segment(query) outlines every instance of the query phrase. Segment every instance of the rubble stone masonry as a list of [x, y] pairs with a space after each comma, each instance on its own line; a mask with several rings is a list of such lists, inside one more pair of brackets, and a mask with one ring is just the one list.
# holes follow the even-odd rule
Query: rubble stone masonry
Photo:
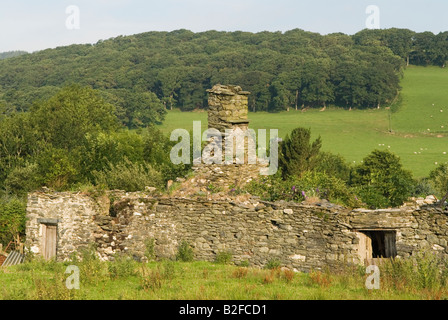
[[312, 205], [282, 202], [270, 203], [253, 198], [243, 202], [156, 197], [143, 193], [112, 192], [105, 196], [95, 197], [80, 193], [51, 193], [37, 192], [29, 195], [27, 213], [27, 248], [36, 254], [42, 254], [42, 226], [48, 223], [57, 224], [57, 260], [65, 260], [92, 244], [96, 244], [98, 255], [104, 260], [113, 260], [117, 254], [127, 254], [144, 261], [147, 240], [154, 239], [156, 258], [174, 258], [180, 243], [185, 240], [193, 247], [196, 260], [213, 261], [219, 252], [231, 252], [235, 263], [246, 261], [253, 266], [263, 266], [274, 259], [284, 266], [299, 271], [306, 271], [328, 267], [335, 268], [348, 264], [364, 264], [360, 247], [360, 234], [364, 231], [396, 231], [396, 249], [398, 257], [406, 257], [427, 249], [447, 256], [448, 241], [447, 212], [439, 208], [430, 206], [383, 210], [352, 210], [324, 202]]

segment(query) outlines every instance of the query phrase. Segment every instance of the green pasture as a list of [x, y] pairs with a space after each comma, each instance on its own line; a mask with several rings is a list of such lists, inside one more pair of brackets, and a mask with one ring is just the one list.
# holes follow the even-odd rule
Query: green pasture
[[363, 267], [349, 267], [338, 273], [327, 271], [319, 271], [307, 273], [297, 273], [287, 270], [250, 268], [199, 261], [185, 263], [169, 261], [162, 262], [140, 263], [130, 260], [122, 260], [118, 262], [104, 262], [96, 260], [77, 262], [80, 283], [78, 289], [67, 289], [67, 280], [70, 275], [65, 273], [68, 263], [42, 262], [34, 262], [12, 267], [0, 268], [0, 300], [184, 300], [400, 300], [433, 300], [446, 299], [447, 295], [446, 287], [433, 274], [427, 275], [422, 279], [418, 273], [408, 274], [399, 277], [390, 275], [387, 270], [383, 271], [379, 290], [368, 290], [365, 285], [367, 276]]
[[[386, 108], [371, 110], [358, 110], [328, 109], [323, 112], [312, 110], [304, 112], [294, 110], [275, 114], [265, 113], [249, 113], [250, 127], [255, 130], [262, 129], [278, 129], [281, 138], [297, 127], [310, 128], [315, 137], [321, 135], [323, 142], [323, 150], [342, 155], [351, 163], [358, 163], [374, 149], [389, 149], [400, 157], [405, 168], [411, 170], [416, 178], [427, 176], [440, 163], [448, 162], [448, 145], [447, 141], [448, 125], [448, 70], [436, 67], [410, 67], [406, 70], [402, 83], [401, 101], [399, 110], [395, 114]], [[204, 131], [207, 125], [207, 112], [182, 112], [174, 110], [169, 112], [164, 123], [160, 128], [167, 134], [178, 128], [193, 130], [193, 121], [201, 121]]]

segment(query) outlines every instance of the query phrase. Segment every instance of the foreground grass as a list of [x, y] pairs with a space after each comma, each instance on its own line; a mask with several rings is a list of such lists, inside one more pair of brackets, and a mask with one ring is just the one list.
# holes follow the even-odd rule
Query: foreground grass
[[7, 300], [391, 300], [448, 299], [447, 288], [438, 281], [427, 281], [421, 286], [412, 283], [404, 277], [389, 272], [381, 277], [381, 290], [367, 290], [365, 286], [366, 276], [364, 268], [350, 268], [338, 274], [318, 271], [307, 274], [278, 269], [271, 270], [241, 267], [205, 262], [192, 262], [188, 263], [167, 261], [145, 264], [123, 259], [117, 262], [102, 262], [94, 260], [77, 263], [80, 270], [80, 290], [70, 290], [66, 289], [66, 280], [71, 274], [64, 274], [69, 263], [41, 262], [33, 262], [18, 266], [0, 269], [0, 300]]
[[[286, 112], [271, 114], [263, 112], [249, 113], [250, 127], [255, 130], [262, 129], [278, 129], [280, 137], [284, 138], [289, 132], [298, 127], [310, 128], [314, 137], [321, 136], [323, 143], [322, 149], [341, 155], [350, 163], [359, 163], [363, 158], [376, 149], [389, 149], [400, 157], [405, 168], [412, 171], [416, 178], [426, 177], [438, 164], [448, 162], [448, 146], [446, 142], [448, 131], [448, 69], [433, 67], [424, 68], [411, 66], [405, 72], [401, 85], [403, 89], [401, 94], [402, 102], [399, 111], [393, 114], [388, 109], [360, 110], [327, 109], [324, 113], [317, 110], [310, 110], [304, 113], [293, 110]], [[207, 129], [207, 112], [181, 112], [177, 110], [169, 111], [164, 124], [159, 128], [168, 135], [175, 129], [181, 128], [189, 131], [193, 129], [193, 121], [201, 121], [203, 130]]]

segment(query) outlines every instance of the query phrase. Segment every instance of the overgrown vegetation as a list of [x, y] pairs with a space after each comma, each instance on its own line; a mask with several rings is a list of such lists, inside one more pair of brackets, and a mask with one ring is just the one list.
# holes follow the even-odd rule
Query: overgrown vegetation
[[144, 129], [132, 130], [120, 127], [115, 106], [105, 101], [95, 89], [73, 85], [60, 90], [48, 100], [36, 101], [28, 112], [0, 116], [0, 199], [0, 225], [1, 231], [0, 242], [6, 246], [13, 236], [24, 232], [25, 202], [27, 193], [45, 186], [56, 191], [96, 189], [119, 189], [129, 191], [143, 191], [147, 187], [155, 187], [160, 190], [164, 190], [168, 180], [187, 174], [189, 167], [184, 165], [172, 165], [168, 152], [174, 144], [157, 129], [151, 126]]
[[178, 249], [178, 251], [176, 255], [176, 260], [186, 262], [190, 262], [194, 260], [194, 253], [193, 249], [187, 241], [182, 241], [179, 246]]
[[332, 154], [328, 152], [320, 152], [321, 142], [320, 138], [311, 143], [311, 133], [309, 129], [297, 128], [280, 144], [279, 165], [279, 171], [277, 175], [268, 177], [258, 181], [253, 181], [246, 189], [249, 193], [260, 196], [263, 200], [272, 201], [280, 200], [317, 202], [324, 199], [337, 204], [352, 207], [367, 206], [373, 208], [384, 208], [401, 206], [415, 191], [417, 183], [410, 172], [403, 169], [399, 157], [387, 150], [374, 150], [358, 166], [349, 166], [341, 156]]
[[14, 197], [10, 198], [0, 198], [0, 243], [5, 245], [3, 249], [7, 249], [5, 247], [19, 235], [23, 234], [25, 230], [25, 224], [26, 220], [24, 212], [25, 212], [26, 206], [23, 200]]
[[447, 200], [448, 196], [448, 164], [440, 164], [437, 168], [430, 172], [429, 178], [428, 180], [433, 183], [432, 184], [436, 190], [442, 201]]
[[232, 263], [233, 255], [231, 251], [221, 251], [217, 253], [215, 258], [215, 262], [219, 264], [223, 264], [227, 265]]

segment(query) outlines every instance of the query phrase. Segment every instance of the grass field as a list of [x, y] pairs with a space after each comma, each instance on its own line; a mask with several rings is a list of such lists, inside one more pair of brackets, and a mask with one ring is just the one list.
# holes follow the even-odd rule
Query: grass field
[[427, 299], [432, 300], [448, 298], [448, 293], [445, 285], [431, 275], [415, 273], [410, 277], [396, 275], [385, 272], [381, 275], [379, 290], [368, 290], [365, 285], [367, 278], [364, 268], [351, 268], [339, 273], [323, 271], [313, 271], [309, 273], [299, 273], [278, 269], [260, 269], [218, 264], [209, 262], [179, 262], [167, 261], [163, 262], [139, 263], [134, 261], [104, 262], [91, 260], [76, 263], [80, 268], [79, 289], [68, 290], [66, 283], [71, 273], [65, 271], [69, 263], [35, 262], [13, 267], [0, 268], [0, 300], [422, 300]]
[[[349, 163], [359, 163], [367, 155], [375, 149], [389, 149], [400, 157], [405, 168], [411, 170], [416, 178], [424, 177], [440, 163], [448, 162], [448, 70], [435, 67], [409, 67], [405, 72], [405, 76], [402, 82], [402, 101], [399, 111], [392, 114], [388, 109], [370, 110], [354, 110], [330, 109], [324, 112], [314, 110], [303, 113], [295, 110], [276, 114], [261, 113], [249, 113], [250, 127], [255, 130], [262, 129], [278, 129], [281, 138], [297, 127], [310, 128], [314, 137], [321, 136], [323, 141], [323, 150], [344, 156]], [[207, 125], [207, 112], [191, 112], [185, 113], [175, 110], [169, 112], [164, 123], [160, 128], [167, 134], [178, 128], [192, 130], [194, 121], [201, 121], [204, 131]]]

